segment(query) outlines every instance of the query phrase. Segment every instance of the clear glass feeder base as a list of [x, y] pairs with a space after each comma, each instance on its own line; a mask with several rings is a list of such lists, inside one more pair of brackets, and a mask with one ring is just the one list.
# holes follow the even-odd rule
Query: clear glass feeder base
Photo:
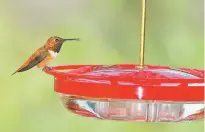
[[60, 98], [61, 101], [64, 107], [68, 110], [79, 115], [89, 117], [94, 117], [99, 119], [110, 120], [119, 120], [130, 121], [153, 122], [182, 122], [187, 121], [204, 120], [204, 102], [179, 102], [157, 101], [144, 101], [136, 100], [115, 100], [111, 99], [103, 100], [97, 100], [75, 96], [68, 95], [64, 94], [59, 94]]

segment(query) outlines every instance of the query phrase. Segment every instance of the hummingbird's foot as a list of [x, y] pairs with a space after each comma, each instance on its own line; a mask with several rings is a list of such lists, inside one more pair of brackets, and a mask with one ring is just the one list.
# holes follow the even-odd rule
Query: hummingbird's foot
[[43, 66], [45, 67], [41, 70], [43, 71], [47, 70], [51, 70], [52, 68], [48, 66]]

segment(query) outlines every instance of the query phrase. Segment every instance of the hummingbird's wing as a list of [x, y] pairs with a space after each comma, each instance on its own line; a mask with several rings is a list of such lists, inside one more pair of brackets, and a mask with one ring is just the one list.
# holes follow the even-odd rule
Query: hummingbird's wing
[[48, 50], [45, 50], [44, 47], [39, 48], [34, 54], [33, 54], [28, 58], [30, 59], [26, 59], [28, 60], [16, 71], [12, 74], [12, 75], [18, 72], [22, 72], [28, 70], [32, 68], [41, 62], [46, 58], [49, 53]]

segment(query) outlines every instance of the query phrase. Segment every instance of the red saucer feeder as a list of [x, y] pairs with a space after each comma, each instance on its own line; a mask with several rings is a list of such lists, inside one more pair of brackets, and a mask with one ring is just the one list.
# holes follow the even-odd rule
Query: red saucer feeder
[[47, 73], [54, 76], [55, 78], [54, 82], [55, 90], [58, 93], [63, 104], [67, 109], [77, 114], [89, 117], [94, 117], [102, 119], [119, 120], [144, 121], [147, 122], [173, 122], [197, 120], [204, 120], [204, 71], [195, 69], [184, 69], [186, 68], [175, 69], [165, 66], [152, 66], [148, 65], [144, 66], [143, 71], [138, 65], [130, 64], [122, 64], [120, 65], [113, 65], [109, 66], [103, 65], [73, 65], [52, 67], [52, 69], [44, 71]]
[[146, 0], [142, 0], [142, 18], [140, 52], [140, 65], [134, 64], [103, 65], [76, 65], [58, 66], [45, 70], [46, 73], [53, 75], [55, 79], [54, 82], [55, 91], [59, 94], [62, 102], [66, 109], [76, 114], [88, 117], [94, 117], [99, 119], [112, 120], [142, 121], [145, 122], [178, 122], [187, 121], [204, 120], [204, 70], [181, 68], [176, 69], [165, 66], [158, 66], [144, 65], [144, 53], [145, 19]]

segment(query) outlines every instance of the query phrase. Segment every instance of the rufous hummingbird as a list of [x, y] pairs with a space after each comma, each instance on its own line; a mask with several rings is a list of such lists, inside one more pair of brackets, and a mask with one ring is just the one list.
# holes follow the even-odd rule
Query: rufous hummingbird
[[23, 65], [16, 71], [11, 75], [13, 75], [18, 72], [23, 72], [28, 70], [34, 67], [35, 66], [37, 66], [37, 68], [43, 68], [43, 70], [50, 67], [47, 66], [48, 62], [53, 59], [56, 58], [57, 55], [61, 49], [62, 46], [65, 41], [78, 40], [79, 40], [78, 38], [66, 39], [61, 38], [56, 36], [53, 36], [48, 39], [45, 45], [41, 47], [29, 57]]

